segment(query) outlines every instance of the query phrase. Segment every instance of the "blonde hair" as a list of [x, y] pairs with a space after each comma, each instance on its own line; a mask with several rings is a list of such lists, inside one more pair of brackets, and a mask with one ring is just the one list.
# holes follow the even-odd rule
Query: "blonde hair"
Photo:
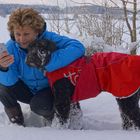
[[43, 18], [38, 12], [31, 8], [20, 8], [18, 9], [13, 12], [12, 13], [9, 18], [9, 20], [7, 24], [8, 25], [8, 29], [11, 34], [13, 34], [14, 30], [14, 28], [22, 27], [27, 26], [31, 27], [32, 29], [38, 33], [41, 33], [45, 24], [45, 20]]

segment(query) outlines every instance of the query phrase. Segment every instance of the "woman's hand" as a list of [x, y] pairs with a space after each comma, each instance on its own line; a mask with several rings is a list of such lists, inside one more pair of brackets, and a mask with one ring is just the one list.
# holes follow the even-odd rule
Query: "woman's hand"
[[14, 61], [14, 59], [13, 55], [9, 55], [7, 51], [5, 51], [1, 53], [0, 56], [0, 67], [4, 68], [8, 68], [10, 64], [11, 65]]

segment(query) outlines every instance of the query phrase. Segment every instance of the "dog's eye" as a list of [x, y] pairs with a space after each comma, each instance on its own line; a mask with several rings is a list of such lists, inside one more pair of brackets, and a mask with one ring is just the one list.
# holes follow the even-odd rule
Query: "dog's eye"
[[45, 54], [45, 51], [43, 50], [38, 51], [42, 54]]

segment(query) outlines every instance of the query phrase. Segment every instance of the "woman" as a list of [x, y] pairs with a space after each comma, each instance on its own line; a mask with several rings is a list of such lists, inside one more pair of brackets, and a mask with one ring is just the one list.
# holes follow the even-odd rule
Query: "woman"
[[30, 43], [35, 40], [46, 39], [52, 40], [56, 43], [57, 49], [53, 54], [50, 62], [46, 67], [46, 71], [53, 71], [65, 66], [69, 64], [75, 60], [80, 57], [85, 53], [85, 49], [83, 45], [79, 41], [63, 36], [61, 36], [53, 32], [46, 31], [46, 25], [45, 21], [41, 15], [36, 11], [30, 8], [21, 8], [16, 10], [10, 15], [8, 23], [8, 29], [12, 38], [6, 43], [7, 51], [4, 51], [0, 56], [0, 99], [9, 118], [12, 123], [16, 123], [20, 125], [24, 125], [24, 120], [21, 109], [20, 104], [16, 101], [20, 101], [24, 103], [30, 104], [31, 110], [38, 114], [43, 116], [47, 119], [51, 121], [54, 115], [54, 111], [53, 107], [54, 103], [52, 92], [47, 78], [43, 74], [42, 72], [35, 68], [29, 67], [25, 62], [25, 58], [27, 54], [27, 48]]

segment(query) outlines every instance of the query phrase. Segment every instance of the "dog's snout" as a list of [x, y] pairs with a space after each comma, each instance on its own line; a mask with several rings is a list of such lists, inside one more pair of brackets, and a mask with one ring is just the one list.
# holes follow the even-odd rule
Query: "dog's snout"
[[30, 55], [26, 55], [28, 56], [25, 58], [25, 63], [29, 65], [32, 65], [30, 64], [34, 62], [33, 56], [32, 58]]

